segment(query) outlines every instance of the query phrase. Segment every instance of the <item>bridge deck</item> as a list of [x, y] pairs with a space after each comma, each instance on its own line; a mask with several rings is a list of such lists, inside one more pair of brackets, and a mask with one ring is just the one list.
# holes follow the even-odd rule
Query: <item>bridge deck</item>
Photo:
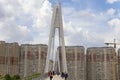
[[[62, 79], [60, 75], [55, 75], [55, 77], [54, 75], [52, 80], [64, 80], [64, 78]], [[44, 79], [46, 80], [50, 80], [50, 78], [46, 78], [48, 79]]]

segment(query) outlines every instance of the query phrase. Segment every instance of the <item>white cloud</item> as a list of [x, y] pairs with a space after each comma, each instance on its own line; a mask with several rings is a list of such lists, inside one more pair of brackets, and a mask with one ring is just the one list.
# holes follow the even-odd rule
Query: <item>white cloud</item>
[[113, 19], [108, 22], [108, 23], [110, 26], [117, 27], [120, 25], [120, 19], [116, 18]]
[[[114, 38], [114, 34], [119, 35], [119, 33], [116, 34], [116, 32], [115, 34], [116, 30], [118, 30], [117, 32], [119, 32], [120, 30], [120, 29], [113, 30], [114, 29], [108, 26], [111, 26], [107, 24], [108, 20], [112, 19], [117, 16], [115, 16], [116, 10], [112, 8], [111, 8], [104, 12], [96, 13], [91, 10], [85, 10], [77, 11], [73, 8], [67, 8], [69, 7], [65, 8], [64, 8], [63, 12], [64, 14], [64, 18], [65, 22], [64, 20], [65, 37], [67, 37], [67, 44], [72, 45], [78, 45], [83, 44], [83, 45], [88, 47], [91, 46], [104, 46], [104, 42], [106, 41], [113, 40]], [[116, 22], [117, 21], [117, 25], [119, 23], [117, 20], [116, 21], [113, 22]], [[118, 36], [115, 38], [119, 38]]]
[[0, 22], [0, 25], [2, 23], [1, 27], [2, 25], [2, 28], [0, 30], [0, 37], [1, 35], [0, 40], [10, 41], [11, 43], [11, 41], [15, 42], [13, 41], [24, 42], [28, 42], [32, 40], [32, 38], [30, 30], [25, 26], [17, 25], [14, 20], [15, 19], [9, 19], [5, 20], [3, 21], [5, 22]]
[[71, 45], [80, 45], [84, 44], [84, 46], [92, 46], [96, 44], [96, 46], [104, 41], [103, 36], [102, 38], [102, 34], [97, 34], [97, 31], [95, 31], [98, 27], [98, 30], [101, 29], [99, 23], [99, 21], [103, 21], [104, 20], [104, 16], [99, 15], [101, 14], [96, 14], [88, 10], [80, 11], [76, 11], [76, 10], [72, 8], [73, 9], [69, 9], [67, 8], [68, 9], [66, 12], [66, 8], [65, 8], [64, 8], [63, 12], [65, 16], [64, 17], [64, 21], [65, 19], [64, 23], [65, 39], [67, 39], [66, 41], [68, 46], [68, 44]]
[[118, 40], [116, 41], [120, 40], [120, 35], [119, 37], [120, 33], [120, 26], [119, 28], [120, 23], [120, 19], [116, 18], [114, 18], [108, 21], [108, 25], [111, 29], [112, 31], [107, 34], [105, 38], [105, 42], [113, 42], [114, 39]]
[[[39, 41], [35, 43], [40, 43], [42, 35], [41, 37], [41, 35], [47, 34], [48, 31], [43, 27], [48, 27], [49, 23], [50, 25], [51, 11], [51, 5], [48, 0], [45, 0], [45, 2], [43, 3], [44, 0], [17, 0], [18, 1], [10, 0], [0, 0], [0, 40], [11, 41], [9, 42], [14, 41], [18, 41], [20, 43], [26, 43], [24, 42], [30, 43], [34, 43], [35, 41]], [[47, 36], [43, 37], [43, 42], [46, 37]]]
[[43, 27], [41, 28], [46, 27], [48, 27], [50, 23], [52, 12], [51, 4], [47, 1], [45, 1], [45, 2], [41, 8], [39, 9], [41, 10], [36, 10], [33, 15], [34, 15], [34, 18], [33, 27], [39, 28]]
[[109, 10], [108, 8], [107, 14], [110, 15], [114, 15], [116, 11], [115, 9], [111, 8]]
[[114, 30], [115, 34], [118, 34], [119, 36], [120, 32], [120, 19], [116, 18], [113, 19], [108, 22], [108, 25], [112, 27]]
[[[43, 43], [47, 44], [49, 35], [51, 19], [52, 14], [52, 10], [51, 3], [47, 0], [42, 4], [41, 0], [0, 0], [0, 40], [11, 41], [17, 41], [20, 43]], [[100, 46], [104, 45], [103, 43], [109, 39], [114, 37], [115, 34], [118, 35], [120, 30], [118, 26], [119, 24], [119, 18], [113, 19], [116, 11], [115, 9], [111, 8], [104, 12], [98, 13], [93, 11], [89, 9], [79, 11], [75, 9], [72, 7], [64, 7], [63, 10], [63, 22], [65, 37], [65, 41], [67, 45], [80, 45], [82, 44], [84, 46]], [[112, 16], [114, 16], [113, 17], [109, 17]], [[107, 27], [110, 26], [112, 27]], [[109, 19], [109, 23], [108, 21]]]
[[112, 4], [119, 1], [120, 0], [107, 0], [108, 3]]

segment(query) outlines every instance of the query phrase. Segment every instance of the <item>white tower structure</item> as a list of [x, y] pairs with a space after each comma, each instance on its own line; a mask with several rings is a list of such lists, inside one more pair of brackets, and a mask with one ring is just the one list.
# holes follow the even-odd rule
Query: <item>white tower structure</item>
[[[54, 6], [52, 18], [51, 25], [50, 33], [49, 37], [48, 50], [46, 60], [45, 73], [46, 73], [50, 71], [51, 71], [52, 67], [51, 69], [51, 63], [55, 61], [53, 61], [51, 62], [50, 58], [52, 54], [53, 57], [54, 53], [53, 55], [54, 51], [54, 47], [55, 35], [55, 30], [58, 29], [59, 35], [59, 45], [61, 48], [61, 56], [62, 54], [61, 58], [62, 56], [61, 63], [62, 63], [61, 66], [62, 65], [61, 70], [62, 68], [61, 72], [67, 72], [66, 56], [65, 48], [64, 37], [63, 25], [62, 20], [62, 14], [61, 7], [61, 3], [57, 4]], [[60, 60], [57, 59], [59, 63]], [[60, 65], [57, 66], [61, 67], [60, 66]], [[58, 55], [60, 54], [55, 54]]]

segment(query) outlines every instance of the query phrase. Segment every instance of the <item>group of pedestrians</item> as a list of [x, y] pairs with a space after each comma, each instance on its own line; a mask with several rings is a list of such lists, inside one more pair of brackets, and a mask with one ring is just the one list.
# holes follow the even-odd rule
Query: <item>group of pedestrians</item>
[[68, 73], [64, 72], [66, 73], [62, 72], [61, 75], [62, 78], [66, 78], [64, 79], [67, 80], [68, 76]]
[[68, 73], [64, 72], [66, 73], [62, 72], [63, 73], [57, 72], [57, 73], [54, 71], [50, 71], [49, 70], [48, 75], [50, 79], [51, 80], [53, 79], [53, 76], [57, 74], [57, 75], [61, 75], [62, 78], [66, 78], [64, 79], [67, 80], [68, 76]]

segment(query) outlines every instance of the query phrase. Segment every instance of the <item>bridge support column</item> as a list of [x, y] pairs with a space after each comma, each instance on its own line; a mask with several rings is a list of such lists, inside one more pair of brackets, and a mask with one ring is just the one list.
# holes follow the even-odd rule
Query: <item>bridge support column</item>
[[67, 68], [66, 57], [65, 46], [64, 37], [63, 26], [62, 19], [61, 4], [60, 3], [56, 5], [55, 4], [53, 11], [52, 19], [50, 33], [49, 37], [48, 50], [46, 60], [45, 73], [49, 72], [50, 70], [51, 72], [50, 67], [51, 64], [50, 63], [50, 60], [51, 62], [50, 57], [54, 55], [53, 53], [54, 51], [54, 46], [53, 48], [54, 44], [55, 34], [55, 30], [58, 29], [59, 33], [59, 45], [61, 48], [61, 52], [62, 58], [61, 63], [62, 61], [62, 68], [61, 72], [67, 72]]

